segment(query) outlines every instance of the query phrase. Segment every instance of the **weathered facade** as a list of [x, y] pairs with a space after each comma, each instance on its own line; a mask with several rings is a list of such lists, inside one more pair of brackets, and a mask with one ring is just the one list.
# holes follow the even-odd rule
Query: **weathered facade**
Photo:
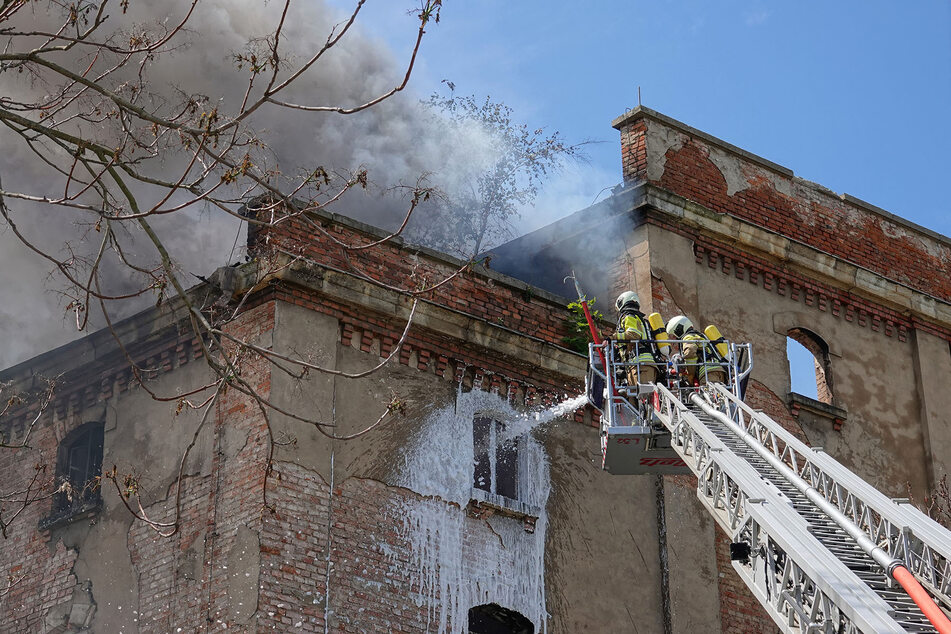
[[[949, 467], [951, 394], [941, 388], [951, 374], [951, 242], [848, 196], [838, 196], [775, 165], [642, 107], [620, 118], [624, 181], [608, 200], [495, 250], [488, 269], [471, 270], [423, 296], [404, 345], [394, 353], [412, 302], [389, 287], [411, 280], [416, 288], [438, 281], [464, 264], [397, 240], [346, 256], [333, 240], [366, 245], [384, 234], [339, 216], [313, 214], [251, 238], [293, 264], [272, 274], [228, 328], [257, 345], [345, 372], [365, 371], [395, 353], [379, 371], [357, 379], [311, 372], [301, 380], [257, 356], [246, 359], [241, 375], [282, 410], [330, 421], [338, 438], [364, 430], [398, 393], [406, 414], [353, 440], [334, 440], [288, 415], [273, 413], [269, 426], [257, 404], [234, 389], [223, 394], [203, 425], [200, 412], [155, 400], [135, 379], [110, 333], [98, 333], [5, 371], [0, 379], [28, 387], [42, 376], [61, 375], [52, 403], [31, 430], [32, 451], [0, 449], [0, 480], [7, 491], [27, 486], [35, 464], [59, 465], [63, 447], [85, 447], [94, 462], [97, 441], [77, 440], [99, 432], [102, 469], [134, 474], [146, 515], [155, 522], [179, 522], [168, 538], [133, 516], [111, 484], [79, 505], [44, 498], [11, 522], [0, 556], [0, 575], [13, 583], [0, 598], [0, 632], [69, 631], [399, 631], [480, 631], [478, 622], [506, 623], [507, 631], [761, 632], [772, 625], [731, 570], [727, 541], [702, 510], [686, 477], [610, 476], [601, 470], [596, 419], [570, 399], [580, 393], [586, 359], [562, 347], [567, 290], [561, 280], [572, 270], [601, 299], [632, 287], [652, 310], [719, 325], [730, 339], [753, 342], [756, 364], [749, 399], [886, 492], [923, 498]], [[201, 386], [211, 375], [181, 313], [170, 308], [143, 313], [117, 325], [129, 352], [143, 366], [148, 390], [160, 396]], [[818, 357], [822, 388], [818, 401], [790, 394], [785, 338], [801, 339]], [[252, 284], [248, 266], [219, 273], [218, 284], [196, 288], [194, 296], [220, 304]], [[25, 408], [0, 420], [6, 438], [23, 438], [36, 411]], [[567, 417], [545, 409], [566, 401]]]

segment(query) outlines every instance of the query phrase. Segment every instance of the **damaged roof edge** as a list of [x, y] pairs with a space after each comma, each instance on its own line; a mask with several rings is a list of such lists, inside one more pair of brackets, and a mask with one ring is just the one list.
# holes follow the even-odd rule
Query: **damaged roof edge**
[[[480, 264], [476, 264], [469, 269], [475, 274], [485, 277], [522, 292], [530, 292], [533, 296], [563, 307], [572, 300], [568, 298], [527, 283], [519, 279], [485, 267]], [[325, 221], [338, 224], [377, 239], [388, 238], [392, 233], [378, 227], [356, 220], [347, 216], [319, 209], [308, 209], [307, 213]], [[457, 268], [464, 267], [468, 263], [453, 256], [428, 247], [407, 242], [402, 236], [391, 237], [390, 244]], [[293, 205], [303, 205], [302, 201], [292, 200]], [[492, 250], [482, 253], [479, 257], [491, 255]]]
[[792, 178], [796, 176], [792, 170], [695, 128], [673, 118], [643, 106], [637, 107], [616, 118], [612, 122], [612, 127], [619, 130], [626, 125], [639, 119], [649, 118], [678, 129], [691, 136], [697, 137], [748, 160], [759, 164], [771, 170]]
[[951, 246], [951, 238], [847, 193], [838, 193], [818, 183], [796, 176], [793, 170], [778, 164], [654, 110], [643, 106], [637, 106], [612, 121], [612, 127], [619, 130], [632, 122], [642, 119], [651, 119], [679, 130], [687, 134], [701, 139], [731, 153], [795, 180], [846, 203], [877, 215], [889, 221], [927, 236], [946, 245]]
[[514, 248], [521, 250], [535, 246], [541, 246], [552, 243], [557, 239], [563, 239], [574, 232], [588, 231], [592, 222], [603, 221], [615, 216], [631, 212], [643, 203], [645, 196], [645, 183], [639, 182], [628, 186], [618, 185], [606, 199], [576, 211], [556, 221], [490, 249], [487, 253], [501, 255]]
[[[112, 354], [120, 353], [120, 348], [108, 326], [29, 358], [5, 369], [0, 369], [0, 382], [18, 382], [35, 377], [59, 375], [76, 369]], [[187, 317], [187, 309], [179, 298], [173, 298], [158, 307], [153, 306], [115, 322], [112, 327], [126, 346], [146, 341], [151, 337], [164, 337], [171, 329], [176, 329], [181, 321]], [[210, 284], [203, 282], [186, 291], [193, 299], [212, 289]]]
[[[5, 368], [0, 368], [0, 382], [18, 382], [52, 372], [57, 374], [80, 367], [106, 355], [118, 352], [120, 348], [108, 328], [103, 328]], [[170, 300], [162, 306], [145, 309], [114, 323], [114, 328], [125, 343], [143, 341], [150, 336], [165, 332], [187, 316], [187, 310], [179, 300]], [[472, 273], [554, 305], [564, 308], [572, 300], [512, 277], [477, 264], [470, 269]], [[309, 210], [308, 213], [328, 222], [339, 224], [378, 239], [392, 235], [379, 228], [342, 215], [321, 210]], [[391, 239], [394, 245], [459, 269], [467, 263], [452, 256], [424, 246], [409, 244], [399, 235]], [[202, 282], [188, 289], [189, 295], [196, 296], [213, 290], [212, 285]]]

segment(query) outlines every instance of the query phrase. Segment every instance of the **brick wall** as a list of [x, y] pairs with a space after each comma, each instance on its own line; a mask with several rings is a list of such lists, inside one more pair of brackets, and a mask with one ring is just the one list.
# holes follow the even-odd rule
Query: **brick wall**
[[[951, 341], [951, 331], [937, 325], [923, 322], [915, 317], [872, 301], [856, 294], [810, 278], [783, 265], [743, 251], [734, 246], [714, 240], [687, 226], [672, 223], [661, 215], [651, 212], [645, 216], [645, 222], [690, 238], [694, 243], [694, 256], [696, 263], [744, 281], [809, 308], [823, 312], [904, 342], [908, 340], [908, 332], [913, 329], [921, 329]], [[680, 310], [674, 308], [662, 314], [676, 314]], [[662, 297], [655, 297], [655, 301], [663, 303]]]
[[[165, 537], [142, 521], [134, 521], [128, 535], [128, 547], [137, 580], [138, 605], [131, 606], [143, 631], [213, 631], [246, 626], [249, 611], [235, 606], [235, 579], [227, 564], [242, 547], [242, 530], [260, 536], [260, 596], [250, 608], [259, 627], [323, 631], [324, 608], [321, 594], [328, 588], [326, 553], [314, 545], [325, 543], [328, 512], [331, 519], [330, 615], [339, 631], [418, 631], [430, 617], [405, 596], [409, 582], [397, 572], [409, 556], [407, 546], [393, 541], [394, 518], [381, 509], [412, 493], [368, 481], [349, 481], [330, 494], [327, 484], [285, 463], [271, 475], [266, 499], [264, 469], [268, 447], [265, 421], [254, 401], [232, 388], [221, 397], [214, 419], [214, 448], [212, 472], [184, 479], [178, 532]], [[398, 363], [479, 389], [494, 391], [518, 402], [547, 404], [559, 399], [565, 390], [580, 391], [580, 381], [500, 355], [485, 347], [463, 342], [414, 327], [398, 357]], [[0, 558], [0, 573], [17, 575], [20, 570], [35, 571], [1, 600], [0, 608], [15, 626], [0, 631], [37, 631], [52, 606], [68, 604], [77, 581], [71, 572], [77, 551], [49, 547], [50, 532], [37, 532], [37, 522], [48, 510], [49, 502], [31, 507], [18, 520]], [[559, 343], [564, 333], [565, 309], [556, 302], [534, 296], [518, 285], [501, 282], [498, 275], [467, 272], [423, 296], [427, 300], [548, 343]], [[334, 316], [340, 324], [340, 343], [385, 357], [398, 340], [404, 325], [391, 316], [362, 309], [299, 287], [278, 283], [262, 288], [228, 329], [236, 336], [255, 340], [274, 328], [275, 301], [285, 301]], [[456, 264], [387, 243], [346, 256], [327, 235], [319, 234], [297, 249], [296, 255], [390, 284], [426, 285], [455, 272]], [[78, 368], [63, 380], [50, 411], [67, 418], [137, 386], [125, 358], [117, 353]], [[174, 326], [144, 340], [124, 343], [142, 367], [154, 368], [146, 380], [170, 372], [201, 355], [198, 341]], [[242, 362], [241, 376], [265, 397], [270, 392], [270, 367], [252, 355]], [[270, 245], [291, 250], [301, 231], [314, 231], [299, 217], [271, 235]], [[156, 522], [172, 521], [174, 514], [175, 486], [145, 511]], [[373, 237], [343, 222], [324, 227], [336, 239], [365, 245]], [[24, 474], [24, 453], [1, 452], [0, 474]], [[58, 441], [45, 417], [32, 440], [55, 454]], [[30, 410], [26, 408], [3, 421], [6, 429], [22, 434]], [[229, 435], [248, 439], [235, 449], [222, 446]], [[377, 535], [390, 547], [385, 565], [381, 564]], [[597, 425], [597, 419], [579, 410], [575, 419]], [[155, 474], [165, 480], [173, 474]]]
[[753, 409], [760, 410], [805, 444], [809, 444], [802, 428], [790, 412], [784, 400], [771, 391], [758, 381], [751, 379], [748, 384], [744, 400]]
[[281, 631], [324, 632], [326, 617], [333, 632], [425, 632], [427, 620], [426, 610], [414, 601], [410, 575], [412, 554], [400, 531], [402, 524], [393, 512], [402, 497], [415, 497], [410, 491], [389, 487], [375, 481], [350, 478], [332, 489], [319, 475], [292, 463], [279, 463], [268, 486], [278, 511], [265, 517], [261, 538], [261, 590], [259, 623]]
[[[128, 534], [128, 548], [137, 577], [138, 606], [133, 606], [138, 612], [138, 623], [143, 630], [173, 632], [178, 628], [200, 627], [207, 615], [208, 579], [205, 562], [206, 548], [214, 528], [211, 514], [214, 502], [214, 480], [209, 476], [199, 478], [189, 478], [184, 482], [179, 530], [172, 537], [162, 537], [145, 522], [134, 522]], [[174, 519], [174, 508], [169, 499], [146, 508], [149, 517], [158, 522], [168, 522]], [[172, 489], [170, 498], [176, 493]]]
[[[951, 301], [951, 244], [847, 201], [819, 186], [770, 169], [755, 161], [716, 146], [709, 140], [688, 132], [685, 126], [676, 133], [689, 135], [684, 142], [675, 144], [653, 160], [664, 160], [660, 177], [652, 170], [653, 183], [717, 212], [732, 215], [820, 250], [946, 301]], [[636, 118], [621, 126], [622, 160], [625, 182], [647, 179], [648, 144], [661, 142], [647, 131], [672, 127], [650, 118]], [[735, 162], [743, 186], [731, 192], [724, 174], [710, 155], [715, 152]], [[664, 147], [650, 149], [659, 154]]]
[[[424, 371], [451, 378], [464, 369], [475, 378], [496, 384], [493, 390], [504, 395], [516, 391], [538, 393], [540, 398], [552, 398], [566, 389], [581, 390], [583, 385], [576, 379], [566, 384], [566, 377], [526, 363], [520, 359], [502, 356], [491, 349], [463, 342], [450, 337], [416, 327], [411, 329], [398, 356], [398, 363]], [[311, 290], [287, 286], [279, 286], [274, 289], [274, 298], [335, 317], [340, 323], [341, 345], [356, 347], [366, 353], [374, 351], [384, 358], [390, 354], [401, 336], [405, 323], [386, 315], [348, 305]]]
[[[138, 575], [140, 624], [147, 631], [191, 631], [198, 628], [219, 632], [254, 609], [241, 610], [232, 594], [236, 582], [241, 587], [244, 578], [235, 579], [229, 568], [235, 556], [237, 533], [242, 527], [257, 532], [260, 528], [267, 501], [263, 495], [268, 452], [268, 433], [264, 417], [254, 400], [235, 389], [229, 389], [220, 397], [215, 417], [213, 466], [210, 475], [186, 479], [182, 497], [180, 529], [170, 539], [143, 522], [133, 523], [128, 540], [132, 563]], [[230, 334], [251, 341], [258, 340], [274, 328], [274, 303], [269, 302], [250, 309], [226, 327]], [[252, 355], [241, 364], [241, 377], [265, 399], [270, 395], [270, 366]], [[169, 522], [175, 514], [175, 490], [173, 486], [165, 499], [146, 510], [158, 522]], [[230, 447], [225, 444], [225, 436], [235, 439]]]
[[[58, 441], [57, 436], [61, 437], [80, 424], [80, 419], [58, 422], [56, 428], [49, 424], [36, 426], [29, 438], [31, 448], [0, 448], [0, 492], [7, 494], [26, 491], [33, 479], [31, 499], [40, 498], [24, 508], [21, 495], [2, 501], [4, 521], [8, 522], [5, 538], [0, 539], [0, 632], [35, 632], [44, 630], [45, 614], [58, 607], [66, 611], [77, 581], [72, 571], [77, 555], [75, 550], [66, 548], [61, 541], [51, 542], [51, 530], [38, 530], [39, 522], [50, 514], [53, 502], [48, 496], [55, 473]], [[35, 464], [42, 468], [38, 474], [34, 468]]]
[[458, 271], [465, 263], [422, 249], [407, 247], [398, 238], [379, 245], [358, 250], [345, 250], [340, 243], [360, 247], [379, 241], [379, 236], [349, 221], [325, 219], [314, 215], [288, 216], [285, 221], [253, 234], [251, 252], [266, 256], [268, 248], [382, 283], [391, 287], [407, 290], [433, 289], [421, 295], [422, 299], [558, 345], [567, 333], [564, 321], [567, 316], [563, 306], [535, 296], [529, 287], [513, 280], [509, 284], [498, 275], [468, 270], [437, 287], [433, 287]]
[[731, 540], [718, 527], [716, 531], [716, 557], [718, 572], [718, 584], [720, 596], [720, 622], [722, 634], [766, 634], [780, 631], [765, 612], [760, 604], [734, 570], [730, 558], [729, 548]]

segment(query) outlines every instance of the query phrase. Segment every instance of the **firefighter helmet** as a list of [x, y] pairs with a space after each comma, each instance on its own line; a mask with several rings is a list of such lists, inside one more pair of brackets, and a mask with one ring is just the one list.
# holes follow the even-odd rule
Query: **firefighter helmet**
[[689, 330], [693, 328], [693, 323], [685, 316], [679, 315], [670, 319], [667, 324], [666, 330], [672, 339], [682, 339], [684, 334]]
[[632, 291], [625, 291], [619, 295], [616, 301], [616, 307], [617, 311], [621, 311], [623, 306], [633, 303], [635, 309], [639, 309], [639, 299], [637, 294]]

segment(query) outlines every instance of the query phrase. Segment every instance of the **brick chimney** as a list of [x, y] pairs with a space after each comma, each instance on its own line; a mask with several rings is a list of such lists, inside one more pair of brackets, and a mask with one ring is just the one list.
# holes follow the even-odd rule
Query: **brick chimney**
[[647, 125], [646, 114], [650, 111], [640, 106], [613, 120], [612, 126], [620, 132], [623, 183], [627, 184], [647, 178]]

